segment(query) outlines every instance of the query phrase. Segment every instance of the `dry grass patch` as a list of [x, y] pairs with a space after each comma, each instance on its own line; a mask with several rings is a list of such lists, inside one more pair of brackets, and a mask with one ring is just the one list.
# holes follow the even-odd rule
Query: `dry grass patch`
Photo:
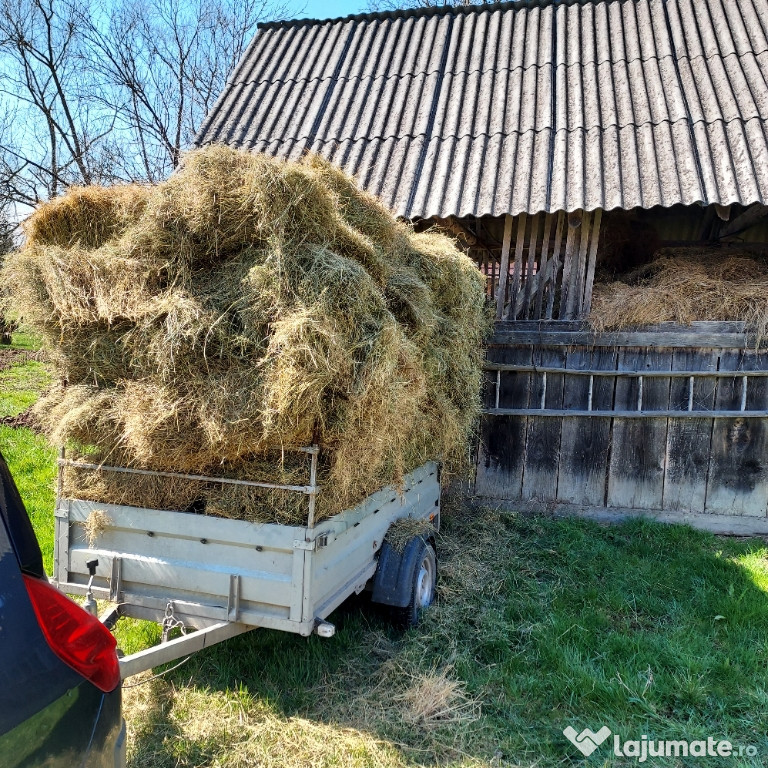
[[84, 530], [89, 547], [93, 548], [95, 543], [99, 537], [112, 522], [108, 515], [102, 510], [95, 509], [91, 511], [84, 524]]
[[415, 537], [420, 536], [426, 539], [436, 533], [435, 527], [430, 521], [423, 518], [400, 518], [393, 523], [387, 530], [385, 539], [394, 550], [398, 552], [403, 552], [408, 542]]
[[426, 728], [436, 728], [447, 724], [462, 725], [479, 718], [479, 703], [467, 695], [465, 683], [450, 677], [449, 669], [411, 675], [404, 672], [406, 687], [404, 691], [394, 697], [394, 702], [403, 705], [403, 716], [414, 724]]
[[[361, 727], [346, 725], [342, 718], [326, 720], [283, 714], [244, 691], [210, 691], [189, 686], [179, 687], [158, 678], [125, 692], [125, 704], [129, 717], [130, 765], [158, 768], [181, 765], [207, 766], [211, 768], [286, 768], [304, 766], [351, 768], [403, 768], [421, 762], [413, 755], [406, 755], [399, 746]], [[482, 764], [478, 760], [460, 757], [453, 764], [470, 766]], [[456, 693], [440, 695], [442, 702], [454, 699]], [[414, 724], [429, 726], [429, 718]]]

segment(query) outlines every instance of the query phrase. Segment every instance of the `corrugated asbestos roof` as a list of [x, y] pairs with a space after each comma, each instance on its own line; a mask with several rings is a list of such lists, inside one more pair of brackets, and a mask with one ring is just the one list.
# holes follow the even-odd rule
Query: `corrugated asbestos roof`
[[356, 176], [362, 184], [405, 218], [509, 213], [703, 203], [768, 203], [768, 0], [533, 0], [492, 5], [368, 14], [333, 20], [280, 22], [262, 25], [199, 133], [196, 144], [220, 142], [293, 159], [307, 150], [318, 152]]

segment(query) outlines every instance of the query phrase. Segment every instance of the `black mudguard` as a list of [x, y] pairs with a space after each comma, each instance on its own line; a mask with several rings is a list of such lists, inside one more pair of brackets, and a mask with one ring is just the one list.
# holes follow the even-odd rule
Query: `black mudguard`
[[371, 601], [394, 607], [405, 608], [410, 604], [412, 587], [414, 582], [415, 570], [418, 566], [421, 543], [430, 541], [427, 537], [417, 536], [409, 541], [402, 552], [397, 552], [385, 539], [380, 550], [378, 566], [374, 578]]

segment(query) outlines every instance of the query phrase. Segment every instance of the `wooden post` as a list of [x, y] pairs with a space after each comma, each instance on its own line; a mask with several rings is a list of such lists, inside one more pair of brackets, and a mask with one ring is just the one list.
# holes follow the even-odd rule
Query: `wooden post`
[[538, 240], [538, 232], [540, 217], [547, 214], [536, 214], [532, 218], [528, 252], [528, 257], [525, 276], [524, 296], [519, 310], [517, 309], [518, 303], [518, 297], [515, 297], [515, 309], [513, 319], [517, 318], [518, 310], [523, 318], [527, 318], [529, 314], [529, 306], [532, 298], [533, 274], [534, 263], [537, 261], [536, 255]]
[[583, 211], [581, 226], [581, 234], [577, 260], [574, 266], [571, 285], [568, 297], [568, 311], [570, 319], [577, 319], [581, 317], [582, 311], [582, 303], [584, 292], [584, 283], [588, 248], [592, 219], [592, 214]]
[[497, 302], [496, 319], [501, 321], [504, 309], [506, 294], [506, 290], [509, 268], [509, 259], [513, 218], [510, 214], [505, 215], [505, 223], [502, 247], [500, 270], [499, 281], [497, 293]]
[[601, 209], [596, 209], [593, 214], [588, 266], [584, 289], [583, 299], [581, 313], [581, 317], [587, 317], [590, 313], [597, 252], [599, 240], [602, 213]]
[[542, 319], [544, 293], [549, 279], [552, 264], [548, 259], [548, 255], [552, 223], [555, 215], [550, 213], [546, 213], [541, 251], [537, 274], [539, 278], [538, 281], [536, 301], [535, 307], [533, 315], [533, 319]]
[[558, 214], [556, 228], [552, 259], [553, 264], [551, 269], [552, 275], [549, 287], [549, 291], [547, 303], [546, 319], [551, 320], [553, 315], [554, 308], [554, 304], [561, 264], [560, 259], [560, 255], [562, 243], [562, 234], [565, 222], [565, 212], [561, 210]]
[[568, 217], [568, 222], [566, 239], [563, 271], [559, 312], [559, 319], [563, 320], [572, 319], [569, 313], [569, 305], [573, 302], [570, 297], [571, 289], [571, 284], [573, 280], [573, 271], [577, 268], [575, 263], [578, 256], [578, 250], [577, 237], [581, 223], [581, 216], [572, 213]]
[[[511, 292], [511, 300], [509, 305], [513, 310], [522, 287], [522, 278], [523, 266], [522, 261], [524, 246], [524, 241], [527, 224], [527, 213], [521, 213], [518, 218], [513, 276], [513, 284]], [[507, 310], [502, 319], [508, 319], [509, 311]], [[514, 314], [512, 319], [517, 319]]]

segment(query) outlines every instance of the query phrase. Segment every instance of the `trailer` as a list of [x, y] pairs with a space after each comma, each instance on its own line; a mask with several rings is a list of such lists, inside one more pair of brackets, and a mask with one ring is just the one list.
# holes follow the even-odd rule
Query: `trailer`
[[[55, 516], [54, 581], [64, 593], [86, 596], [86, 606], [95, 612], [95, 598], [111, 601], [116, 606], [101, 618], [111, 627], [123, 616], [156, 621], [164, 628], [160, 645], [120, 659], [123, 679], [258, 627], [331, 638], [336, 629], [326, 618], [349, 596], [370, 588], [372, 601], [391, 606], [405, 623], [413, 623], [433, 598], [438, 570], [433, 532], [440, 526], [439, 466], [430, 461], [406, 476], [401, 486], [384, 487], [353, 508], [316, 523], [315, 499], [322, 490], [317, 483], [318, 446], [300, 449], [310, 456], [309, 483], [299, 486], [105, 466], [70, 460], [61, 451]], [[248, 522], [181, 511], [156, 510], [64, 498], [62, 477], [67, 466], [95, 472], [117, 472], [186, 478], [210, 483], [233, 484], [304, 494], [308, 501], [305, 525]], [[424, 522], [420, 532], [396, 549], [385, 539], [391, 526], [406, 517]], [[87, 524], [98, 514], [98, 533]], [[182, 628], [181, 636], [171, 638], [173, 628]]]

